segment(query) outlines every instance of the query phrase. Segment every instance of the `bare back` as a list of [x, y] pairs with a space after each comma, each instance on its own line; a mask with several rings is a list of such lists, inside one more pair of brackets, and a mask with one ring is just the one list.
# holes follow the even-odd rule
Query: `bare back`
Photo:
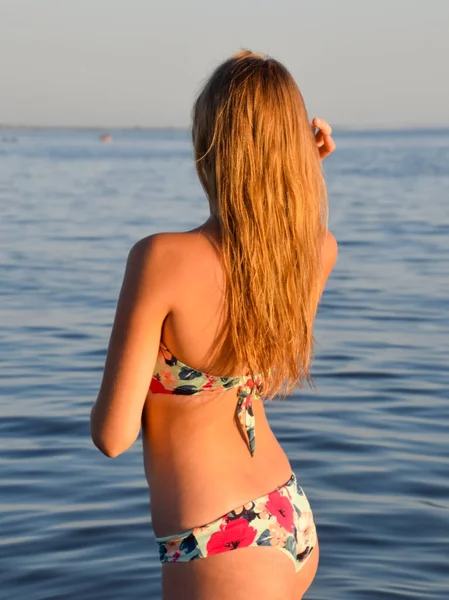
[[[237, 399], [235, 390], [215, 392], [197, 397], [148, 393], [142, 420], [144, 438], [144, 457], [147, 477], [151, 491], [153, 525], [157, 536], [163, 536], [201, 525], [223, 514], [228, 510], [270, 490], [286, 481], [291, 473], [290, 463], [269, 427], [261, 400], [254, 401], [257, 443], [257, 450], [253, 458], [236, 424], [235, 416]], [[217, 231], [207, 225], [202, 232], [195, 230], [187, 233], [163, 234], [171, 259], [167, 266], [174, 286], [171, 293], [172, 307], [163, 324], [161, 338], [174, 355], [183, 362], [200, 371], [206, 372], [223, 312], [225, 278], [217, 251], [220, 241]]]
[[[94, 442], [103, 453], [112, 457], [119, 455], [133, 444], [142, 428], [145, 470], [151, 493], [151, 509], [156, 537], [172, 536], [212, 522], [226, 513], [268, 493], [288, 481], [292, 471], [288, 459], [273, 434], [266, 419], [262, 400], [253, 399], [256, 437], [256, 449], [253, 457], [236, 420], [237, 396], [235, 389], [192, 395], [149, 392], [161, 340], [178, 360], [203, 373], [208, 371], [217, 333], [220, 329], [225, 299], [225, 279], [220, 260], [220, 237], [210, 219], [200, 228], [186, 233], [164, 233], [141, 240], [131, 249], [118, 302], [100, 391], [91, 413], [91, 431]], [[259, 548], [248, 548], [199, 561], [182, 564], [165, 564], [163, 570], [163, 598], [169, 600], [178, 597], [180, 587], [188, 599], [246, 597], [249, 589], [253, 597], [284, 599], [294, 590], [295, 600], [299, 599], [310, 584], [316, 571], [319, 554], [317, 545], [311, 559], [297, 575], [288, 560], [273, 548], [267, 548], [259, 555]], [[322, 289], [336, 260], [337, 246], [334, 237], [328, 232], [323, 249]], [[219, 376], [247, 374], [244, 367], [241, 373], [211, 373]], [[270, 576], [272, 569], [276, 569], [276, 579]]]

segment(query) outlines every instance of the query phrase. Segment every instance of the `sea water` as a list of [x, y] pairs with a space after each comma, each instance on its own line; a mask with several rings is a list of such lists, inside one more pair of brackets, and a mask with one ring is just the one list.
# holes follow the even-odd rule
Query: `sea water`
[[[143, 600], [160, 598], [160, 568], [149, 515], [149, 499], [143, 471], [140, 441], [115, 460], [105, 458], [94, 447], [89, 436], [89, 412], [98, 390], [113, 314], [129, 248], [137, 239], [161, 230], [180, 231], [195, 227], [208, 217], [207, 203], [194, 171], [189, 134], [183, 131], [113, 131], [111, 144], [101, 143], [96, 130], [0, 130], [0, 361], [0, 598], [7, 600]], [[271, 403], [267, 408], [269, 419], [314, 509], [322, 554], [317, 578], [306, 596], [309, 600], [448, 600], [449, 592], [449, 131], [335, 132], [337, 150], [325, 163], [330, 203], [330, 227], [339, 242], [339, 258], [322, 299], [316, 323], [316, 354], [313, 372], [318, 391], [302, 390], [286, 401]]]

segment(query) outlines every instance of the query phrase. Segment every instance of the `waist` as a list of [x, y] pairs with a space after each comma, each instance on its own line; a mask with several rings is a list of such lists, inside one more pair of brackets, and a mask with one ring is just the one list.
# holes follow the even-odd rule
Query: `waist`
[[174, 531], [183, 531], [210, 521], [232, 509], [268, 492], [287, 481], [292, 471], [289, 461], [270, 428], [265, 416], [262, 401], [258, 400], [254, 404], [256, 422], [257, 450], [254, 457], [249, 454], [247, 445], [234, 422], [232, 406], [216, 404], [213, 410], [206, 409], [197, 412], [195, 405], [185, 411], [180, 405], [175, 413], [159, 404], [159, 398], [151, 406], [151, 398], [143, 416], [143, 443], [145, 470], [150, 489], [152, 520], [155, 533], [158, 537], [169, 535]]

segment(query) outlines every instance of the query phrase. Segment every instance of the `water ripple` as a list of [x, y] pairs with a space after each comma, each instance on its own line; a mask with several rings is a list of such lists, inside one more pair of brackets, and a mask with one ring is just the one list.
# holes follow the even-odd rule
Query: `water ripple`
[[[150, 521], [148, 492], [144, 482], [140, 443], [112, 462], [95, 451], [89, 439], [89, 412], [99, 385], [107, 340], [128, 250], [135, 240], [158, 230], [190, 228], [206, 217], [206, 204], [194, 172], [188, 132], [116, 132], [112, 145], [99, 145], [96, 131], [14, 131], [19, 143], [0, 146], [0, 190], [3, 200], [0, 228], [2, 323], [0, 334], [1, 380], [0, 461], [0, 590], [10, 600], [160, 598], [160, 569]], [[340, 243], [339, 261], [318, 309], [316, 359], [313, 370], [318, 393], [303, 389], [287, 400], [272, 402], [268, 408], [269, 418], [312, 504], [321, 541], [321, 565], [307, 599], [446, 600], [449, 588], [449, 462], [447, 450], [449, 441], [449, 319], [447, 309], [449, 273], [449, 132], [336, 133], [338, 150], [326, 165], [331, 205], [331, 227]]]

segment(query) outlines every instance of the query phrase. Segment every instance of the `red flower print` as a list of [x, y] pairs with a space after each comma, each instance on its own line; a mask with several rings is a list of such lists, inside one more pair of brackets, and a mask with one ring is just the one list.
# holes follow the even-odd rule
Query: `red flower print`
[[178, 551], [179, 552], [175, 552], [173, 556], [173, 562], [177, 562], [180, 557], [181, 557], [181, 553]]
[[257, 378], [254, 380], [250, 378], [246, 381], [246, 386], [247, 386], [251, 389], [251, 393], [258, 393], [260, 388], [263, 384], [263, 379]]
[[289, 532], [293, 531], [293, 514], [294, 512], [293, 507], [289, 499], [284, 496], [277, 491], [268, 494], [269, 499], [266, 504], [265, 507], [269, 512], [275, 516], [280, 526], [284, 527]]
[[213, 387], [214, 381], [215, 378], [211, 376], [207, 375], [206, 374], [207, 382], [202, 385], [201, 388], [202, 389], [209, 389]]
[[250, 526], [247, 520], [243, 518], [232, 520], [221, 526], [221, 530], [213, 534], [210, 538], [206, 547], [208, 555], [216, 554], [250, 546], [254, 540], [257, 534], [257, 530]]
[[252, 395], [250, 395], [246, 397], [242, 404], [242, 407], [246, 409], [247, 409], [251, 406], [252, 400]]
[[159, 393], [172, 394], [173, 392], [174, 391], [166, 389], [164, 386], [155, 376], [151, 381], [150, 386], [150, 391], [153, 393]]
[[177, 381], [177, 377], [172, 372], [169, 367], [168, 369], [161, 369], [158, 374], [160, 380], [167, 390], [168, 389], [172, 389]]

